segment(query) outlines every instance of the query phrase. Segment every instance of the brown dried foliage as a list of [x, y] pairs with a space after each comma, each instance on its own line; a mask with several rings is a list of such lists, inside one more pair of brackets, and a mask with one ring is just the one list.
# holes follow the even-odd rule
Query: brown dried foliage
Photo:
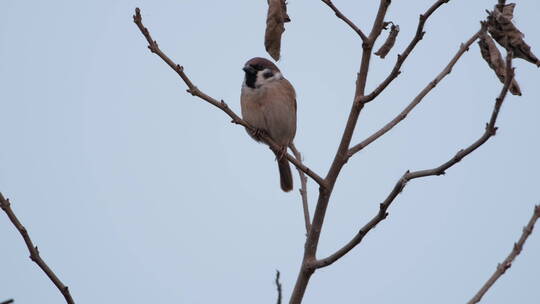
[[504, 47], [508, 51], [512, 51], [514, 58], [520, 58], [530, 62], [540, 67], [540, 60], [532, 53], [531, 48], [523, 39], [525, 35], [512, 23], [513, 13], [515, 7], [515, 3], [511, 3], [504, 5], [496, 5], [492, 12], [487, 11], [488, 15], [487, 19], [488, 31], [498, 44]]
[[291, 20], [288, 14], [287, 13], [287, 2], [285, 0], [281, 0], [282, 10], [283, 18], [285, 23], [287, 23], [291, 21]]
[[379, 49], [378, 51], [374, 53], [376, 55], [383, 59], [386, 57], [386, 56], [390, 51], [394, 45], [397, 37], [399, 33], [399, 26], [392, 23], [389, 35], [384, 43]]
[[268, 10], [266, 22], [265, 41], [265, 46], [266, 50], [276, 61], [280, 59], [281, 39], [282, 35], [285, 30], [284, 25], [285, 22], [290, 22], [290, 19], [286, 11], [286, 4], [285, 0], [268, 0]]
[[[501, 82], [505, 84], [506, 76], [506, 71], [507, 69], [506, 64], [501, 55], [492, 38], [488, 35], [485, 30], [480, 34], [480, 38], [478, 42], [482, 57], [483, 57], [488, 64], [490, 68], [494, 70], [495, 73]], [[516, 80], [513, 79], [510, 86], [510, 92], [514, 95], [522, 96], [522, 94], [519, 86]]]

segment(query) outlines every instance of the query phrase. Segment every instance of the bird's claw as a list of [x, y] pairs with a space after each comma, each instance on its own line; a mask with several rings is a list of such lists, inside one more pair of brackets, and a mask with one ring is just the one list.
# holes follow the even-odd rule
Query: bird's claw
[[249, 131], [252, 137], [258, 141], [260, 141], [264, 138], [263, 137], [267, 135], [266, 131], [262, 129], [254, 129]]

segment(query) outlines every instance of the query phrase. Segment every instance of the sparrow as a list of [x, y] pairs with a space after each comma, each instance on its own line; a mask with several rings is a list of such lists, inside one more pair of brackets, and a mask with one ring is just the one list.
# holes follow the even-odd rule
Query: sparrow
[[259, 142], [261, 141], [261, 133], [267, 135], [276, 143], [280, 146], [280, 150], [276, 151], [272, 150], [276, 156], [280, 175], [280, 184], [283, 191], [287, 192], [293, 190], [293, 180], [290, 165], [285, 155], [287, 151], [287, 147], [292, 143], [296, 132], [296, 117], [297, 107], [295, 90], [289, 81], [285, 79], [278, 67], [273, 63], [265, 58], [255, 57], [246, 62], [243, 68], [245, 76], [242, 86], [241, 95], [241, 108], [242, 118], [257, 131], [253, 132], [248, 130], [248, 134], [254, 139]]

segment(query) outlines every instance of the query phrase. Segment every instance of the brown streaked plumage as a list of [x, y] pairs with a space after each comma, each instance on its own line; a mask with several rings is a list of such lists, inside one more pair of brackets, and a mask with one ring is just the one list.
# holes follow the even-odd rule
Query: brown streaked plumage
[[[264, 132], [278, 144], [283, 148], [279, 151], [274, 151], [277, 159], [279, 168], [281, 189], [286, 192], [292, 190], [293, 186], [292, 174], [288, 160], [283, 155], [286, 151], [288, 146], [292, 143], [296, 132], [296, 95], [293, 87], [288, 80], [284, 78], [279, 69], [275, 64], [264, 58], [256, 57], [249, 60], [244, 66], [245, 78], [242, 86], [241, 101], [242, 116], [245, 121], [260, 132]], [[250, 134], [255, 140], [260, 141], [259, 134]]]

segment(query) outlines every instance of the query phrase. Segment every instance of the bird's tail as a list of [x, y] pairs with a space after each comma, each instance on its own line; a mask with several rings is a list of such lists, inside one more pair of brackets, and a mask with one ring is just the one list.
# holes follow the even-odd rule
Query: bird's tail
[[284, 192], [288, 192], [292, 190], [293, 188], [293, 179], [289, 162], [286, 157], [283, 157], [279, 158], [278, 156], [278, 164], [280, 176], [280, 182], [281, 188]]

